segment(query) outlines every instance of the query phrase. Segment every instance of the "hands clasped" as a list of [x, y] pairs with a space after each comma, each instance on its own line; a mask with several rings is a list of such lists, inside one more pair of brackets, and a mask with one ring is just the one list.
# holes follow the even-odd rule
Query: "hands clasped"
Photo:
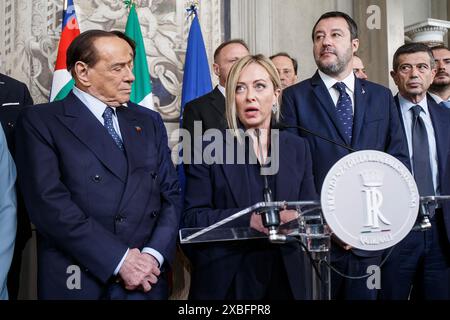
[[124, 262], [119, 270], [119, 274], [123, 282], [124, 286], [127, 290], [141, 290], [145, 292], [149, 292], [153, 285], [157, 283], [160, 274], [159, 263], [152, 255], [145, 253], [141, 253], [139, 249], [134, 248], [129, 250]]

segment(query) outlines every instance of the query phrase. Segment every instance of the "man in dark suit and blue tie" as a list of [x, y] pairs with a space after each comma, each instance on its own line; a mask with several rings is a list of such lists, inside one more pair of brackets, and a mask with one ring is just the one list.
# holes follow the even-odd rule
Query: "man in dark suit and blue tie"
[[[321, 16], [314, 26], [312, 33], [314, 58], [319, 69], [312, 78], [303, 81], [286, 89], [283, 93], [282, 111], [286, 124], [301, 126], [339, 143], [357, 150], [371, 149], [387, 152], [407, 164], [407, 148], [402, 138], [401, 125], [390, 90], [384, 87], [365, 80], [357, 79], [352, 71], [352, 58], [359, 45], [356, 23], [346, 14], [341, 12], [328, 12]], [[332, 299], [377, 299], [377, 290], [369, 289], [366, 282], [367, 270], [371, 265], [380, 266], [382, 252], [371, 252], [353, 249], [335, 238], [331, 251], [331, 262], [335, 269], [331, 273]], [[320, 193], [323, 181], [330, 168], [341, 158], [351, 152], [345, 148], [322, 140], [315, 136], [298, 131], [298, 133], [308, 139], [311, 149], [316, 189]]]
[[43, 299], [166, 299], [168, 295], [167, 274], [174, 257], [180, 213], [180, 196], [176, 173], [171, 161], [164, 124], [157, 113], [129, 102], [133, 75], [134, 43], [122, 33], [90, 30], [77, 37], [67, 50], [67, 65], [75, 81], [75, 88], [66, 98], [60, 101], [28, 108], [19, 120], [16, 134], [18, 175], [29, 214], [38, 231], [38, 298]]
[[[450, 130], [449, 126], [450, 110], [441, 107], [426, 93], [436, 74], [435, 63], [432, 51], [426, 45], [418, 43], [410, 43], [400, 47], [394, 55], [392, 76], [399, 90], [399, 94], [395, 98], [404, 131], [404, 139], [409, 148], [410, 162], [420, 196], [431, 196], [450, 193], [450, 181], [445, 178], [449, 156], [450, 142]], [[382, 269], [381, 298], [386, 299], [448, 299], [450, 286], [449, 282], [450, 260], [450, 213], [439, 206], [435, 209], [430, 210], [430, 216], [431, 228], [424, 230], [413, 230], [398, 244], [394, 247]], [[419, 221], [423, 220], [419, 214]]]

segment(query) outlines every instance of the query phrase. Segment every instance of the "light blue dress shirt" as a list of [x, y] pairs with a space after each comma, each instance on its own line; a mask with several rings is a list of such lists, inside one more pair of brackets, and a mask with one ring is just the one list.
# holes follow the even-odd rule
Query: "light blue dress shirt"
[[411, 167], [413, 169], [412, 138], [412, 125], [413, 113], [410, 109], [416, 105], [420, 105], [423, 110], [420, 115], [425, 125], [427, 133], [428, 138], [430, 161], [431, 168], [434, 188], [437, 196], [440, 194], [440, 189], [438, 177], [438, 167], [437, 150], [436, 143], [435, 134], [431, 118], [429, 111], [426, 97], [418, 103], [413, 103], [406, 99], [402, 97], [399, 92], [398, 96], [407, 139], [410, 159]]
[[[74, 86], [73, 92], [82, 102], [93, 114], [102, 125], [104, 126], [103, 114], [107, 106], [106, 104], [95, 97], [81, 90]], [[158, 262], [160, 267], [163, 265], [164, 259], [162, 255], [157, 251], [152, 248], [146, 247], [142, 249], [142, 252], [152, 255]], [[112, 107], [114, 112], [113, 113], [113, 125], [115, 130], [122, 140], [119, 123], [115, 107]], [[129, 248], [114, 271], [114, 275], [117, 275], [121, 267], [124, 262], [129, 250]], [[126, 103], [122, 106], [126, 107]]]
[[0, 124], [0, 300], [4, 300], [8, 299], [8, 294], [6, 285], [8, 272], [10, 267], [13, 255], [16, 234], [17, 220], [17, 207], [15, 187], [16, 175], [16, 170], [15, 165], [8, 149], [6, 140], [2, 126]]

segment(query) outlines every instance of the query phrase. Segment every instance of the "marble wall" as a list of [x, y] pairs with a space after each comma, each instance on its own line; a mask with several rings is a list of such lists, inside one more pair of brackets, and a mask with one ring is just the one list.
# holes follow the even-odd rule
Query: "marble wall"
[[[0, 5], [0, 26], [0, 71], [27, 83], [36, 104], [48, 101], [61, 27], [63, 1], [45, 0], [24, 1], [20, 0], [1, 0]], [[167, 124], [177, 124], [179, 117], [184, 60], [188, 33], [191, 20], [186, 11], [189, 1], [171, 0], [136, 0], [137, 10], [144, 39], [153, 87], [154, 101], [157, 105], [157, 110]], [[128, 14], [122, 0], [74, 0], [78, 20], [81, 31], [92, 29], [115, 30], [124, 30]], [[199, 1], [199, 17], [207, 50], [210, 54], [223, 39], [222, 0]]]

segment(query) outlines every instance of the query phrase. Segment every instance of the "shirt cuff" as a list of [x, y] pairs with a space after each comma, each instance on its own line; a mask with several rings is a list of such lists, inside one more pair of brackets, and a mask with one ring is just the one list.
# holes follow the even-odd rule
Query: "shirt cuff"
[[127, 249], [126, 253], [124, 255], [118, 265], [114, 271], [114, 274], [112, 275], [116, 276], [119, 272], [121, 267], [122, 266], [129, 251], [129, 249]]
[[148, 247], [144, 247], [142, 250], [142, 253], [146, 253], [152, 255], [159, 263], [159, 268], [163, 265], [164, 261], [164, 259], [162, 255], [157, 251], [153, 249]]

